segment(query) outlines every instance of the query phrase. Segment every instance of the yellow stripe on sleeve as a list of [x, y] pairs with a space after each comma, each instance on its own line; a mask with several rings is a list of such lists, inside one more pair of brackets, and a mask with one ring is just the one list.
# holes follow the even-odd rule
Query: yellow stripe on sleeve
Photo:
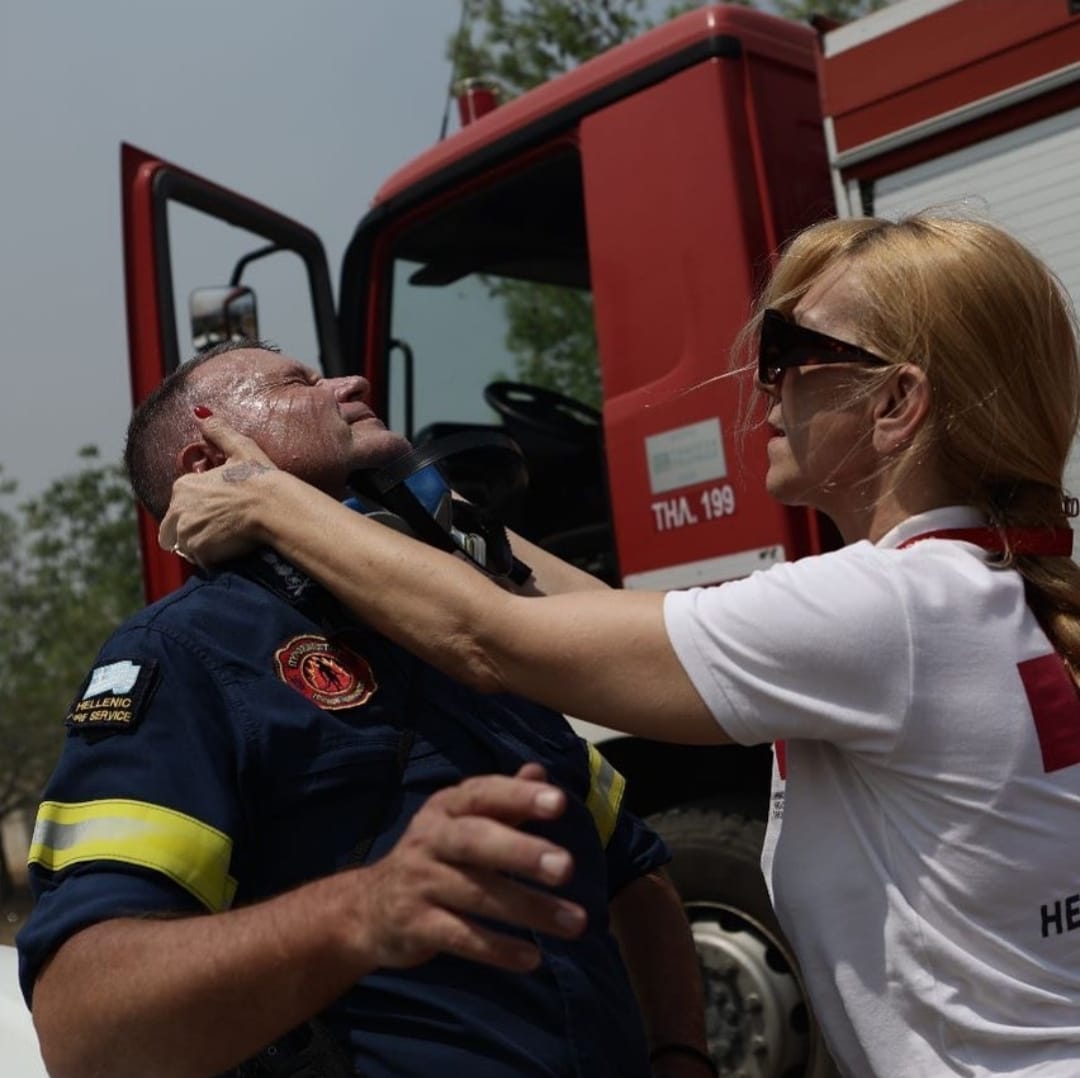
[[586, 802], [586, 806], [592, 815], [602, 843], [606, 847], [614, 831], [626, 785], [625, 779], [605, 758], [595, 746], [588, 744], [590, 787]]
[[28, 860], [54, 873], [77, 863], [105, 860], [137, 865], [162, 873], [181, 885], [213, 913], [230, 907], [238, 884], [228, 874], [233, 842], [228, 835], [184, 813], [145, 802], [120, 799], [109, 799], [79, 803], [43, 802], [39, 808]]

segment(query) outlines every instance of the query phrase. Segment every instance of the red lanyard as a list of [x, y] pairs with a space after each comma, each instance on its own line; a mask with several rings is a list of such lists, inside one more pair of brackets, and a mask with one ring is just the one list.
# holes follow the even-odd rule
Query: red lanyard
[[898, 549], [903, 549], [927, 539], [949, 539], [970, 543], [992, 553], [1005, 553], [1009, 551], [1015, 555], [1071, 556], [1073, 547], [1073, 531], [1067, 528], [1009, 528], [973, 527], [935, 530], [914, 536], [899, 544]]

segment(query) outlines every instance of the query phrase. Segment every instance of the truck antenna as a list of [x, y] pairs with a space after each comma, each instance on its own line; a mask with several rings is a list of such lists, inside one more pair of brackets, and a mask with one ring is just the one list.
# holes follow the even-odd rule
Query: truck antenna
[[[445, 106], [438, 138], [439, 142], [446, 137], [453, 93], [457, 72], [457, 59], [458, 51], [455, 47], [450, 59], [451, 63], [450, 77], [446, 94]], [[469, 6], [469, 0], [462, 0], [458, 30], [454, 38], [455, 44], [460, 42], [466, 29]]]

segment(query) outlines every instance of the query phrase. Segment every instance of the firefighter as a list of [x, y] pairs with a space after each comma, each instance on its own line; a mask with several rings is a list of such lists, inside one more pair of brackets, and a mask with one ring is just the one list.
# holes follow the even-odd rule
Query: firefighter
[[[30, 859], [37, 906], [19, 937], [21, 980], [53, 1075], [339, 1075], [646, 1076], [653, 1072], [693, 1078], [715, 1073], [705, 1049], [700, 976], [682, 904], [660, 869], [668, 855], [660, 839], [622, 807], [623, 782], [557, 713], [510, 697], [482, 697], [406, 653], [350, 616], [305, 574], [270, 552], [200, 577], [130, 620], [106, 644], [68, 711], [66, 744], [40, 810]], [[228, 345], [180, 368], [135, 412], [126, 457], [136, 492], [154, 513], [164, 511], [175, 475], [211, 468], [222, 456], [197, 430], [191, 402], [210, 406], [253, 434], [276, 463], [339, 497], [351, 470], [385, 461], [408, 447], [370, 412], [363, 378], [323, 379], [293, 360], [262, 348]]]
[[767, 487], [783, 503], [814, 507], [836, 522], [844, 547], [720, 586], [666, 595], [591, 591], [526, 601], [474, 580], [447, 556], [428, 550], [414, 562], [408, 540], [358, 520], [290, 476], [267, 470], [230, 484], [230, 469], [259, 468], [259, 451], [214, 420], [204, 430], [232, 459], [218, 474], [181, 480], [161, 534], [208, 561], [264, 541], [316, 573], [353, 609], [402, 643], [483, 691], [514, 690], [578, 716], [644, 736], [688, 743], [775, 743], [774, 789], [763, 864], [780, 922], [794, 946], [815, 1012], [843, 1072], [856, 1078], [924, 1078], [928, 1075], [1059, 1075], [1080, 1073], [1080, 881], [1075, 854], [1080, 802], [1080, 580], [1067, 519], [1077, 511], [1062, 478], [1080, 413], [1080, 369], [1068, 298], [1043, 263], [1000, 229], [975, 220], [917, 215], [895, 223], [869, 218], [822, 223], [796, 238], [780, 259], [744, 338], [758, 347], [757, 381], [769, 425]]

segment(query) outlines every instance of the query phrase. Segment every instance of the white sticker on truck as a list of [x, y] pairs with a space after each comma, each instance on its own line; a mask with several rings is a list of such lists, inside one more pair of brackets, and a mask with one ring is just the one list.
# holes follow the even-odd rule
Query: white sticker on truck
[[713, 418], [646, 437], [645, 445], [651, 493], [657, 494], [683, 487], [727, 477], [727, 473], [720, 421]]

